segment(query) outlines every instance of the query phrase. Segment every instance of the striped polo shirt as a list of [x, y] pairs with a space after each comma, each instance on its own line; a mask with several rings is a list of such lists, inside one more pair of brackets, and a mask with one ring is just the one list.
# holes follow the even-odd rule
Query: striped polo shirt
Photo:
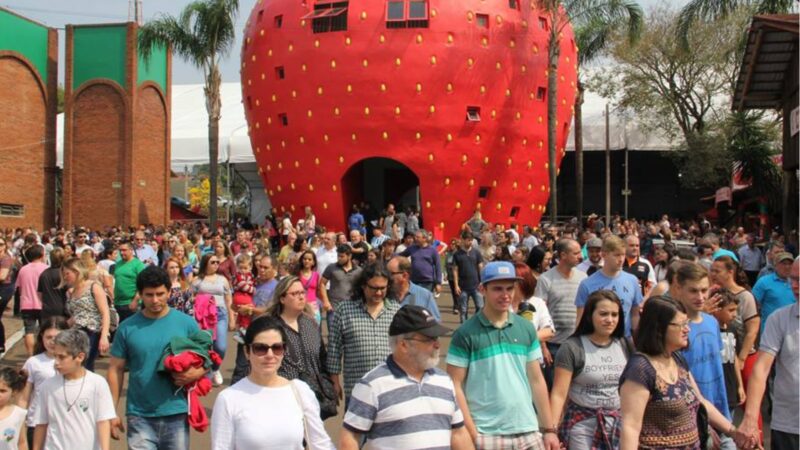
[[385, 362], [366, 374], [354, 387], [343, 426], [354, 433], [364, 434], [367, 440], [364, 449], [409, 449], [450, 449], [451, 431], [464, 425], [463, 415], [457, 405], [453, 383], [447, 374], [436, 367], [424, 372], [421, 382], [409, 377], [389, 355]]
[[464, 387], [464, 393], [475, 425], [481, 434], [494, 435], [504, 435], [535, 432], [539, 427], [532, 401], [532, 393], [527, 374], [527, 364], [538, 361], [543, 356], [536, 331], [529, 321], [515, 314], [509, 314], [507, 322], [501, 327], [495, 327], [481, 311], [459, 327], [452, 337], [447, 358], [447, 364], [468, 369]]

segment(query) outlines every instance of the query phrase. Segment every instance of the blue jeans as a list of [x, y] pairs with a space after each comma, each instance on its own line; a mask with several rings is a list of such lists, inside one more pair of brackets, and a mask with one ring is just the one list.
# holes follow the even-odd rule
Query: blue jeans
[[462, 323], [468, 319], [468, 307], [469, 299], [472, 298], [476, 312], [483, 308], [484, 300], [478, 289], [465, 290], [461, 289], [461, 293], [458, 297], [458, 305], [460, 320]]
[[187, 420], [187, 413], [161, 417], [147, 417], [127, 416], [127, 438], [129, 450], [189, 450], [189, 426]]
[[555, 364], [554, 366], [555, 357], [561, 345], [556, 343], [546, 342], [546, 345], [550, 353], [554, 363], [546, 364], [543, 370], [543, 375], [548, 388], [548, 392], [551, 392], [554, 379], [554, 374]]
[[[227, 348], [228, 319], [226, 306], [217, 306], [217, 317], [216, 338], [213, 343], [213, 350], [218, 353], [221, 359], [224, 359]], [[214, 365], [213, 369], [218, 371], [219, 366]]]
[[99, 348], [100, 332], [95, 332], [85, 328], [80, 328], [80, 330], [86, 333], [89, 339], [90, 346], [90, 350], [85, 360], [84, 365], [87, 370], [94, 372], [96, 359], [99, 353]]

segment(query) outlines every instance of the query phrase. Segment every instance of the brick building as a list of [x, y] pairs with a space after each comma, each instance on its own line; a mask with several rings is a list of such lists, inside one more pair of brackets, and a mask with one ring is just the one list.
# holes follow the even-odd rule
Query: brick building
[[137, 47], [138, 28], [135, 23], [66, 26], [66, 56], [63, 203], [65, 226], [82, 225], [98, 228], [114, 225], [134, 225], [142, 223], [163, 224], [169, 222], [170, 200], [169, 180], [170, 150], [170, 52], [165, 48], [154, 48], [149, 62], [140, 57]]
[[33, 227], [40, 229], [52, 226], [55, 222], [56, 192], [55, 180], [56, 166], [57, 54], [58, 37], [56, 30], [29, 20], [0, 7], [0, 228]]

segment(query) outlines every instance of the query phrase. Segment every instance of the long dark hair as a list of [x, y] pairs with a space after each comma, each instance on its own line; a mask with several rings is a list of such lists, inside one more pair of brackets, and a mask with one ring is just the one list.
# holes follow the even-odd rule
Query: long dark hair
[[656, 296], [647, 300], [643, 309], [639, 323], [639, 327], [636, 332], [634, 340], [637, 351], [652, 356], [662, 355], [666, 352], [665, 343], [665, 338], [668, 327], [676, 315], [680, 312], [685, 314], [686, 310], [683, 305], [670, 297], [662, 296]]
[[597, 290], [589, 296], [585, 305], [583, 313], [575, 331], [571, 336], [577, 336], [590, 335], [595, 331], [592, 316], [599, 302], [604, 301], [609, 301], [618, 306], [619, 319], [617, 324], [611, 335], [612, 338], [623, 338], [625, 330], [625, 320], [623, 306], [618, 296], [612, 290]]
[[389, 272], [385, 267], [385, 266], [379, 263], [374, 263], [366, 266], [357, 281], [357, 289], [354, 289], [354, 296], [362, 300], [365, 300], [363, 289], [372, 278], [385, 278], [388, 283], [386, 292], [387, 296], [392, 292], [392, 278]]
[[35, 343], [34, 354], [44, 353], [46, 351], [43, 340], [45, 332], [51, 329], [56, 329], [60, 331], [66, 330], [70, 328], [66, 319], [60, 316], [53, 316], [45, 319], [40, 324]]
[[528, 256], [526, 263], [534, 272], [538, 273], [542, 273], [550, 268], [541, 268], [541, 265], [547, 252], [551, 251], [543, 245], [538, 245], [533, 247]]
[[738, 285], [746, 289], [750, 290], [749, 281], [746, 274], [740, 265], [731, 257], [726, 255], [722, 255], [717, 257], [713, 262], [721, 262], [727, 270], [733, 272], [734, 282]]

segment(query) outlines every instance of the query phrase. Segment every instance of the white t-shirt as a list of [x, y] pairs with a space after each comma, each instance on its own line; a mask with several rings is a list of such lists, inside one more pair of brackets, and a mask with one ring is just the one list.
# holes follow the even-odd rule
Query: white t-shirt
[[37, 425], [48, 425], [44, 446], [44, 450], [86, 450], [91, 449], [100, 450], [99, 441], [97, 434], [97, 423], [115, 418], [116, 414], [108, 384], [104, 378], [87, 370], [84, 378], [66, 381], [62, 375], [58, 374], [44, 382], [36, 404], [36, 414], [34, 422]]
[[547, 328], [551, 328], [555, 332], [556, 330], [554, 324], [544, 300], [538, 297], [533, 296], [526, 300], [526, 302], [532, 305], [536, 311], [533, 318], [532, 323], [537, 331]]
[[94, 254], [95, 250], [90, 246], [91, 245], [85, 244], [81, 246], [76, 246], [75, 255], [79, 257], [82, 253], [82, 252], [86, 250], [91, 250]]
[[316, 397], [307, 384], [299, 380], [292, 381], [303, 404], [301, 409], [290, 385], [274, 388], [264, 387], [251, 382], [248, 378], [244, 378], [237, 383], [221, 392], [218, 396], [213, 407], [211, 429], [213, 450], [302, 450], [304, 437], [303, 414], [307, 420], [309, 437], [308, 450], [336, 450], [326, 431], [319, 415], [320, 411]]
[[[28, 375], [27, 382], [32, 384], [33, 388], [31, 392], [31, 396], [28, 403], [28, 411], [26, 423], [29, 428], [35, 426], [34, 420], [36, 405], [36, 399], [40, 394], [43, 383], [56, 375], [56, 371], [54, 367], [54, 358], [52, 358], [45, 353], [40, 353], [29, 358], [22, 367]], [[31, 442], [28, 446], [32, 446]]]
[[[25, 419], [27, 411], [15, 405], [8, 417], [0, 420], [0, 433], [3, 433], [0, 437], [0, 450], [18, 450], [18, 443], [23, 423]], [[28, 443], [29, 449], [32, 443]]]

